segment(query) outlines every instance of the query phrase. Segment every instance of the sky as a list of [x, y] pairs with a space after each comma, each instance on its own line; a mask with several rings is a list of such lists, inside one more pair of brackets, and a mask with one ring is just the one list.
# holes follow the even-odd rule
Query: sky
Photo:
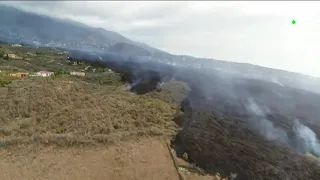
[[[302, 73], [308, 75], [320, 77], [320, 1], [282, 1], [233, 1], [149, 1], [78, 1], [56, 1], [48, 2], [38, 1], [34, 2], [30, 1], [1, 2], [30, 11], [56, 17], [72, 19], [96, 27], [100, 27], [108, 30], [115, 31], [132, 40], [139, 41], [174, 54], [184, 55], [230, 61], [247, 63]], [[294, 18], [296, 25], [291, 23]]]

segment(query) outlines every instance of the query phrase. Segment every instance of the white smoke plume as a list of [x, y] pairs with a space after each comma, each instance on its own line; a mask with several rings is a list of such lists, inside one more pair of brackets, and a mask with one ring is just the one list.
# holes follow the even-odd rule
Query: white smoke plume
[[252, 125], [256, 126], [259, 132], [268, 139], [271, 140], [277, 140], [284, 143], [287, 143], [288, 139], [286, 132], [284, 130], [274, 127], [274, 124], [266, 118], [266, 116], [264, 110], [255, 102], [253, 98], [249, 98], [251, 99], [248, 99], [248, 103], [247, 110], [260, 118], [256, 119], [258, 118], [254, 118], [254, 124]]
[[298, 145], [297, 149], [298, 148], [306, 153], [308, 152], [317, 155], [319, 158], [320, 154], [320, 145], [315, 133], [308, 127], [300, 123], [299, 120], [296, 120], [294, 128], [294, 130], [297, 136]]

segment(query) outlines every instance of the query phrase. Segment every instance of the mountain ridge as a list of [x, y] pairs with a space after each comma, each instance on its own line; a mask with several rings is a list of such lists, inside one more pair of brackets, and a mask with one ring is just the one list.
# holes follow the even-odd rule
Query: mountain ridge
[[[0, 38], [5, 41], [12, 42], [21, 42], [38, 45], [63, 47], [68, 48], [78, 48], [82, 49], [91, 47], [95, 51], [103, 50], [116, 43], [123, 42], [140, 46], [154, 50], [155, 49], [141, 43], [133, 41], [123, 36], [116, 32], [106, 30], [102, 28], [95, 28], [79, 22], [66, 19], [58, 18], [26, 11], [13, 7], [5, 5], [0, 5], [0, 12], [1, 16], [0, 21], [1, 24], [0, 29], [1, 34], [3, 34]], [[86, 45], [84, 48], [75, 45], [76, 43]], [[87, 39], [84, 38], [89, 38], [92, 42], [89, 41], [89, 44], [85, 44]], [[79, 37], [83, 37], [83, 41], [79, 40]], [[9, 27], [7, 28], [2, 26], [4, 25]], [[29, 29], [35, 30], [33, 32]], [[95, 37], [93, 39], [89, 36]]]
[[[174, 65], [190, 66], [198, 68], [204, 68], [213, 71], [221, 71], [230, 73], [239, 76], [250, 78], [256, 78], [265, 80], [276, 83], [282, 86], [292, 86], [299, 87], [303, 89], [315, 92], [320, 93], [320, 79], [299, 73], [282, 70], [246, 63], [241, 63], [205, 58], [200, 58], [184, 55], [175, 55], [152, 47], [144, 43], [133, 41], [116, 32], [105, 30], [107, 29], [92, 27], [82, 23], [67, 19], [61, 19], [26, 11], [6, 5], [0, 5], [0, 40], [7, 42], [33, 44], [31, 45], [63, 48], [94, 52], [108, 52], [110, 47], [114, 48], [114, 45], [118, 43], [126, 43], [126, 51], [132, 51], [129, 56], [143, 56], [147, 57], [151, 60], [161, 61], [165, 63]], [[141, 48], [144, 49], [150, 53], [142, 53]], [[123, 53], [119, 48], [114, 52]]]

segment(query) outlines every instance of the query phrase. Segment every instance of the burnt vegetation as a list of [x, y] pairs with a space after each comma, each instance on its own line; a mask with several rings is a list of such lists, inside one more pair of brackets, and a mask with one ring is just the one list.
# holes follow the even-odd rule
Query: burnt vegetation
[[[320, 168], [317, 163], [305, 158], [304, 153], [314, 153], [312, 149], [299, 148], [301, 139], [297, 138], [298, 134], [294, 130], [298, 118], [301, 125], [310, 129], [318, 136], [319, 135], [320, 95], [304, 90], [291, 87], [283, 87], [270, 82], [254, 79], [238, 78], [226, 73], [211, 72], [189, 68], [180, 68], [153, 62], [135, 61], [124, 59], [117, 63], [111, 55], [99, 62], [119, 73], [122, 79], [132, 84], [131, 92], [144, 93], [155, 90], [157, 84], [173, 79], [185, 82], [191, 89], [186, 98], [180, 101], [183, 114], [173, 120], [182, 128], [172, 142], [172, 147], [176, 149], [178, 155], [188, 154], [188, 160], [212, 174], [218, 172], [225, 176], [231, 173], [238, 173], [237, 179], [245, 180], [250, 179], [278, 179], [315, 180], [320, 178]], [[257, 109], [252, 109], [252, 100]], [[92, 57], [89, 61], [96, 61]]]

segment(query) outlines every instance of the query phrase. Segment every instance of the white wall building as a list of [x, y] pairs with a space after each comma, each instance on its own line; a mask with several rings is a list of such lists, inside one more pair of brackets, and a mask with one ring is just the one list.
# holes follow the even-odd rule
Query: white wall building
[[85, 73], [83, 72], [70, 72], [70, 75], [77, 76], [85, 76]]
[[38, 72], [34, 75], [39, 76], [46, 77], [50, 76], [54, 74], [53, 72], [45, 71], [40, 71]]
[[22, 47], [22, 45], [20, 44], [13, 44], [12, 47]]

